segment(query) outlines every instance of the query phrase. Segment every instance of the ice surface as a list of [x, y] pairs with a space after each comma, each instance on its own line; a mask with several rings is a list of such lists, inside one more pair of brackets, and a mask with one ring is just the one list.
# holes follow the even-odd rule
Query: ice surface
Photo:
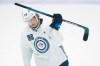
[[[84, 30], [78, 27], [65, 23], [63, 23], [61, 28], [60, 30], [64, 38], [63, 45], [65, 49], [66, 54], [69, 56], [69, 60], [70, 64], [69, 66], [100, 66], [100, 32], [100, 5], [96, 5], [80, 4], [81, 5], [75, 4], [77, 5], [71, 4], [63, 4], [59, 5], [58, 3], [57, 5], [51, 4], [53, 5], [48, 4], [48, 5], [46, 4], [42, 5], [44, 4], [31, 5], [27, 4], [27, 5], [40, 10], [51, 14], [56, 13], [61, 13], [64, 19], [70, 20], [79, 24], [89, 27], [90, 31], [89, 37], [88, 41], [85, 41], [85, 42], [82, 40], [83, 36]], [[20, 48], [20, 37], [21, 33], [24, 29], [26, 25], [27, 24], [22, 21], [21, 12], [22, 8], [16, 6], [12, 4], [13, 5], [0, 5], [0, 66], [23, 66], [23, 63]], [[41, 15], [40, 16], [44, 18], [44, 23], [42, 24], [46, 24], [48, 25], [50, 24], [52, 19], [48, 17]], [[32, 66], [35, 66], [34, 60], [32, 58]]]

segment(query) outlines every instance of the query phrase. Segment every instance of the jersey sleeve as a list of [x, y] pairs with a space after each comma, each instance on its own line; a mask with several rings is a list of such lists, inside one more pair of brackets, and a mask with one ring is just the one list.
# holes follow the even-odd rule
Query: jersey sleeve
[[28, 41], [25, 35], [22, 35], [21, 38], [21, 47], [22, 55], [24, 63], [24, 66], [31, 66], [31, 60], [33, 52], [33, 51], [30, 46]]
[[59, 31], [54, 29], [50, 27], [49, 33], [49, 37], [50, 36], [53, 43], [59, 46], [62, 44], [63, 38], [60, 32]]

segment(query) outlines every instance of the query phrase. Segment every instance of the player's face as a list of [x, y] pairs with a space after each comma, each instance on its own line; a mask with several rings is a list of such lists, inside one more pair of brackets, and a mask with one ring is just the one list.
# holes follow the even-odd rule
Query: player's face
[[29, 25], [34, 28], [37, 27], [37, 26], [39, 22], [39, 21], [35, 15], [29, 22], [28, 20]]

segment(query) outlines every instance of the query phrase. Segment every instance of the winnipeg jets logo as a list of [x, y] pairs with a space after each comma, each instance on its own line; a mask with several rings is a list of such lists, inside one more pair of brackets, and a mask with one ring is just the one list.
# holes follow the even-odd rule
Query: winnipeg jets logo
[[37, 37], [34, 42], [34, 46], [37, 51], [41, 53], [43, 53], [47, 52], [49, 48], [49, 44], [48, 40], [42, 37]]
[[39, 42], [37, 46], [41, 49], [45, 47], [44, 46], [43, 42]]

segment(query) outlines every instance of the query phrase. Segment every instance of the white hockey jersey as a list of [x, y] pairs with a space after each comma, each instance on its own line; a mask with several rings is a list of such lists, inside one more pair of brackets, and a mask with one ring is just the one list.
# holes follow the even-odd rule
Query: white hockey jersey
[[36, 62], [36, 66], [58, 66], [66, 60], [67, 60], [68, 57], [66, 56], [62, 48], [60, 48], [62, 41], [62, 37], [60, 33], [58, 33], [60, 32], [50, 27], [46, 28], [47, 29], [42, 28], [42, 26], [36, 31], [35, 32], [32, 28], [28, 27], [26, 28], [22, 35], [21, 40], [21, 46], [24, 63], [24, 66], [31, 66], [30, 61], [31, 63], [31, 58], [33, 53], [34, 54], [35, 62]]

